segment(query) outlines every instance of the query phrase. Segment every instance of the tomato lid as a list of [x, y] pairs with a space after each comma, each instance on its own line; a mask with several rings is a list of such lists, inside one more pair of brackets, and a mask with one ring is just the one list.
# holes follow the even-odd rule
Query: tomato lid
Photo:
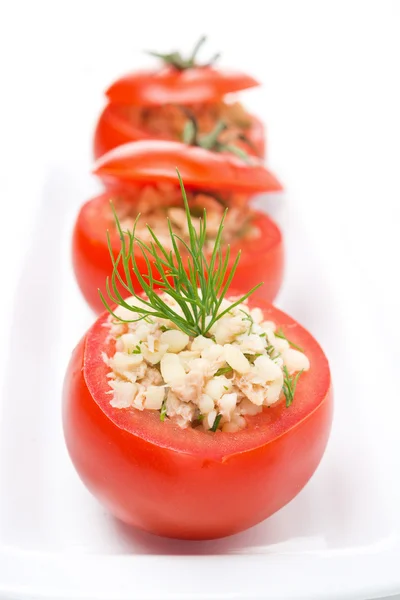
[[208, 102], [217, 101], [227, 94], [259, 85], [255, 79], [245, 73], [215, 68], [214, 64], [220, 56], [220, 52], [215, 54], [205, 62], [199, 62], [198, 55], [207, 38], [203, 35], [195, 44], [190, 54], [186, 57], [179, 51], [174, 51], [169, 53], [151, 52], [146, 53], [161, 60], [163, 65], [158, 69], [137, 71], [122, 77], [113, 83], [106, 92], [109, 102], [142, 106], [158, 106], [168, 103], [187, 105]]
[[215, 101], [227, 94], [259, 85], [255, 79], [244, 73], [215, 68], [214, 64], [221, 54], [214, 54], [206, 63], [199, 63], [198, 58], [199, 51], [206, 41], [206, 36], [202, 36], [196, 43], [188, 57], [184, 57], [180, 51], [174, 51], [170, 53], [148, 52], [162, 61], [162, 67], [156, 70], [146, 70], [134, 72], [120, 78], [109, 87], [106, 94], [110, 102], [143, 106], [158, 106], [168, 103], [173, 103], [187, 105]]
[[124, 104], [129, 104], [141, 106], [158, 106], [166, 103], [191, 104], [210, 102], [220, 99], [227, 94], [260, 85], [253, 77], [238, 71], [232, 71], [210, 67], [196, 67], [180, 71], [170, 67], [165, 67], [157, 70], [143, 70], [128, 74], [115, 81], [107, 90], [106, 94], [110, 102]]
[[108, 152], [95, 162], [93, 172], [104, 180], [106, 184], [117, 185], [133, 183], [166, 182], [178, 184], [176, 170], [178, 169], [186, 187], [221, 190], [229, 190], [246, 193], [269, 192], [282, 191], [282, 185], [272, 172], [264, 166], [261, 161], [252, 157], [247, 161], [227, 152], [214, 152], [198, 146], [189, 146], [181, 142], [152, 140], [143, 140], [122, 145]]

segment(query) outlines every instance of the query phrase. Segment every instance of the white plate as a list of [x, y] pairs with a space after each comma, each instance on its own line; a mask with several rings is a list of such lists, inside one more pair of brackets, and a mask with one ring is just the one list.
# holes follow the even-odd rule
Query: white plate
[[[80, 296], [70, 267], [70, 233], [78, 202], [94, 191], [85, 182], [76, 181], [76, 169], [63, 167], [49, 171], [42, 195], [16, 298], [2, 406], [0, 470], [0, 597], [6, 599], [96, 600], [227, 599], [312, 599], [371, 598], [400, 591], [398, 560], [400, 546], [398, 510], [399, 502], [398, 464], [399, 442], [396, 432], [399, 415], [398, 382], [385, 374], [392, 372], [391, 346], [381, 342], [382, 321], [359, 290], [354, 289], [352, 266], [338, 254], [333, 261], [328, 248], [314, 249], [312, 229], [307, 230], [307, 213], [303, 211], [303, 221], [291, 210], [291, 217], [271, 199], [268, 204], [284, 228], [288, 245], [287, 282], [277, 304], [305, 325], [320, 340], [331, 361], [336, 400], [333, 430], [326, 454], [313, 479], [291, 503], [268, 520], [242, 534], [213, 542], [182, 542], [163, 539], [129, 529], [109, 516], [84, 488], [69, 461], [62, 436], [60, 398], [63, 375], [71, 350], [93, 318]], [[371, 359], [370, 337], [376, 338], [375, 352]]]

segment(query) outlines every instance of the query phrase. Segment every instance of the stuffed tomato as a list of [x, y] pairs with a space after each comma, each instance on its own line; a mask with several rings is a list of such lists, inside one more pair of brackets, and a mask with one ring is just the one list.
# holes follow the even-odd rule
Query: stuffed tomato
[[[94, 139], [94, 154], [96, 158], [113, 148], [128, 142], [146, 139], [158, 139], [181, 140], [186, 118], [186, 111], [189, 110], [197, 119], [201, 133], [205, 133], [213, 128], [218, 121], [222, 119], [242, 137], [242, 144], [251, 153], [263, 157], [265, 152], [264, 129], [260, 120], [246, 111], [240, 103], [226, 100], [226, 95], [259, 85], [255, 79], [244, 73], [230, 71], [213, 66], [213, 61], [201, 65], [196, 59], [198, 45], [190, 58], [184, 59], [179, 53], [165, 54], [156, 54], [162, 61], [162, 66], [158, 69], [134, 72], [115, 81], [106, 91], [107, 103], [97, 123]], [[202, 37], [201, 44], [206, 40]]]
[[[184, 201], [189, 232], [189, 273], [180, 268], [181, 256], [177, 245], [157, 261], [158, 277], [163, 283], [157, 291], [149, 271], [142, 279], [142, 293], [135, 293], [130, 278], [131, 270], [138, 272], [133, 246], [141, 243], [132, 230], [126, 240], [121, 236], [125, 288], [132, 296], [124, 300], [116, 286], [117, 260], [108, 287], [109, 311], [100, 316], [74, 350], [64, 382], [63, 421], [66, 442], [71, 458], [84, 484], [112, 514], [126, 523], [155, 534], [182, 539], [208, 539], [231, 535], [258, 523], [288, 503], [304, 486], [317, 468], [326, 447], [332, 419], [332, 393], [329, 366], [322, 349], [309, 333], [291, 318], [254, 294], [256, 287], [238, 295], [229, 289], [237, 263], [230, 269], [227, 265], [220, 234], [210, 259], [204, 254], [205, 222], [197, 236], [186, 199]], [[164, 277], [164, 262], [168, 265], [171, 281]]]
[[[250, 207], [249, 200], [251, 193], [281, 191], [281, 185], [274, 175], [256, 159], [248, 161], [227, 152], [214, 152], [201, 147], [175, 142], [149, 140], [124, 145], [109, 152], [96, 163], [94, 172], [103, 179], [109, 191], [83, 204], [73, 231], [73, 266], [78, 283], [85, 298], [94, 311], [99, 312], [104, 309], [96, 289], [105, 290], [105, 278], [111, 271], [108, 243], [104, 233], [109, 229], [109, 242], [116, 254], [119, 247], [120, 237], [115, 227], [110, 199], [124, 229], [131, 228], [139, 212], [143, 217], [136, 226], [136, 233], [147, 245], [153, 241], [147, 224], [155, 231], [167, 250], [171, 250], [167, 217], [184, 244], [188, 242], [188, 233], [182, 199], [176, 175], [177, 167], [185, 180], [191, 213], [197, 228], [204, 208], [207, 209], [207, 238], [204, 251], [212, 251], [219, 222], [225, 209], [229, 207], [224, 226], [224, 241], [232, 246], [232, 254], [241, 249], [241, 258], [235, 278], [235, 286], [239, 289], [264, 281], [263, 297], [270, 301], [275, 297], [281, 284], [283, 273], [283, 246], [281, 232], [275, 223], [265, 214]], [[139, 248], [137, 258], [141, 271], [146, 268], [146, 258]], [[140, 282], [133, 276], [134, 288], [140, 291]]]
[[[110, 379], [107, 375], [116, 373], [102, 359], [104, 352], [118, 373], [121, 354], [116, 354], [116, 335], [135, 341], [122, 327], [110, 339], [107, 314], [102, 315], [75, 349], [67, 374], [64, 391], [64, 429], [70, 455], [80, 476], [89, 489], [116, 517], [139, 528], [164, 536], [193, 539], [215, 538], [236, 533], [265, 519], [287, 503], [303, 488], [315, 470], [324, 452], [330, 429], [332, 409], [332, 397], [328, 364], [322, 350], [308, 332], [286, 315], [259, 299], [256, 303], [264, 318], [282, 328], [296, 345], [301, 346], [310, 364], [310, 369], [299, 378], [293, 403], [286, 409], [284, 396], [273, 404], [261, 407], [241, 395], [240, 410], [215, 433], [204, 428], [205, 423], [210, 430], [217, 415], [215, 407], [229, 415], [233, 391], [231, 372], [236, 379], [239, 373], [233, 370], [213, 379], [207, 379], [202, 387], [216, 397], [221, 389], [226, 393], [215, 400], [208, 394], [201, 394], [199, 403], [178, 402], [172, 392], [168, 399], [168, 409], [173, 416], [160, 420], [160, 409], [164, 395], [161, 374], [156, 365], [148, 368], [140, 382], [130, 385], [128, 377], [134, 378], [143, 361], [135, 366], [122, 363], [125, 374], [122, 379]], [[198, 371], [185, 371], [181, 385], [194, 388], [193, 380]], [[187, 351], [182, 362], [188, 357], [206, 356], [204, 349], [200, 351]], [[153, 384], [147, 393], [139, 386], [146, 376]], [[192, 422], [210, 408], [206, 418], [193, 427]], [[143, 393], [134, 397], [135, 387]], [[269, 339], [273, 340], [273, 331], [269, 328]], [[109, 386], [110, 380], [114, 383], [114, 391]], [[215, 343], [218, 352], [223, 345]], [[179, 423], [190, 423], [183, 429]], [[126, 354], [135, 358], [142, 355]]]

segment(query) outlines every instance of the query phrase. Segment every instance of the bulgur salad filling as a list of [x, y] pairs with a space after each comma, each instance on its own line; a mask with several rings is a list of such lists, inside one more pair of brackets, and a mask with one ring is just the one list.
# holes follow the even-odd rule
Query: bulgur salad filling
[[[218, 311], [228, 311], [213, 324], [206, 335], [191, 336], [181, 330], [170, 320], [152, 316], [133, 321], [141, 316], [120, 305], [106, 322], [117, 351], [111, 356], [102, 355], [110, 370], [108, 374], [112, 407], [119, 409], [128, 409], [158, 411], [161, 420], [172, 419], [182, 428], [193, 427], [211, 431], [236, 432], [246, 427], [246, 417], [253, 415], [285, 398], [287, 407], [292, 403], [299, 375], [310, 368], [309, 359], [300, 349], [290, 342], [274, 322], [266, 320], [261, 308], [250, 308], [246, 300], [234, 307], [235, 298], [224, 298]], [[183, 314], [178, 304], [165, 293], [160, 296], [178, 314]], [[132, 307], [141, 307], [140, 301], [133, 297], [125, 301]], [[213, 318], [209, 315], [206, 322]]]

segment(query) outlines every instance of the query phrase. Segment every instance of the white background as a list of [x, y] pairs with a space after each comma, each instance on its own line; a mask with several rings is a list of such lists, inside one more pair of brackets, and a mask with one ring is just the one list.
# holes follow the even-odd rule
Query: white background
[[[337, 278], [337, 286], [351, 286], [351, 280], [342, 280], [335, 266], [337, 257], [346, 255], [353, 266], [354, 285], [362, 286], [374, 306], [386, 316], [381, 331], [374, 331], [379, 345], [385, 345], [385, 336], [399, 336], [400, 182], [400, 2], [391, 1], [224, 1], [180, 2], [172, 1], [129, 2], [17, 2], [0, 2], [0, 185], [2, 208], [0, 255], [3, 283], [1, 287], [2, 335], [6, 336], [13, 299], [13, 289], [23, 259], [37, 197], [52, 165], [73, 164], [81, 179], [83, 171], [89, 173], [92, 126], [103, 103], [102, 92], [111, 80], [141, 63], [141, 48], [164, 50], [177, 48], [190, 49], [195, 39], [204, 32], [210, 36], [210, 53], [222, 49], [224, 64], [248, 70], [264, 83], [262, 91], [250, 92], [243, 99], [268, 121], [269, 162], [287, 186], [287, 202], [301, 209], [303, 202], [313, 206], [313, 221], [309, 224], [320, 244], [329, 245], [331, 259], [325, 265], [326, 273]], [[7, 350], [2, 344], [2, 360]]]

